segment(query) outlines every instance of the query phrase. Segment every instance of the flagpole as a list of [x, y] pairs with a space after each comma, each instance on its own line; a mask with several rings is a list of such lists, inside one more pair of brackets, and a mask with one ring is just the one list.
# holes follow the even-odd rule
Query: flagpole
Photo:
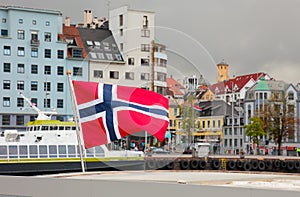
[[69, 70], [67, 70], [68, 80], [70, 89], [72, 105], [74, 116], [76, 128], [77, 139], [79, 147], [80, 157], [81, 165], [83, 174], [84, 172], [85, 174], [85, 169], [83, 157], [83, 153], [81, 141], [80, 132], [81, 131], [80, 126], [78, 115], [78, 111], [76, 105], [74, 93], [74, 88], [71, 79], [71, 71]]

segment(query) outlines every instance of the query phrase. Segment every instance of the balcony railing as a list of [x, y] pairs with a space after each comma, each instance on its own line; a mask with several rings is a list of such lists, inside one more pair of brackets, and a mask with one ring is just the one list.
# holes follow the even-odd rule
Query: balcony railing
[[31, 45], [34, 46], [39, 46], [40, 44], [40, 40], [36, 39], [32, 39], [31, 41]]

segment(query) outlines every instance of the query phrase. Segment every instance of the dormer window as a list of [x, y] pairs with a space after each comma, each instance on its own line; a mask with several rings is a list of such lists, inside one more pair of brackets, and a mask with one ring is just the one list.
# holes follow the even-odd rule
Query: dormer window
[[288, 100], [294, 100], [294, 94], [291, 90], [288, 94]]

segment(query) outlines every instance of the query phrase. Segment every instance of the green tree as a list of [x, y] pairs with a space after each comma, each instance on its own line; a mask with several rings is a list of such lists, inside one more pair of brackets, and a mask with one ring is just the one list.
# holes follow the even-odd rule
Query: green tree
[[278, 155], [281, 155], [281, 150], [282, 144], [284, 139], [288, 138], [293, 139], [294, 137], [294, 130], [295, 132], [297, 122], [295, 118], [295, 109], [294, 105], [290, 104], [288, 101], [288, 95], [286, 95], [282, 92], [274, 92], [268, 101], [265, 105], [263, 110], [260, 116], [261, 116], [264, 123], [264, 127], [265, 131], [269, 134], [269, 139], [274, 141], [277, 145], [278, 151]]
[[260, 117], [259, 117], [253, 116], [255, 117], [251, 117], [251, 123], [247, 125], [245, 125], [246, 133], [246, 135], [251, 137], [253, 141], [257, 148], [257, 154], [259, 154], [259, 150], [260, 138], [266, 135], [266, 133], [263, 127], [263, 122]]

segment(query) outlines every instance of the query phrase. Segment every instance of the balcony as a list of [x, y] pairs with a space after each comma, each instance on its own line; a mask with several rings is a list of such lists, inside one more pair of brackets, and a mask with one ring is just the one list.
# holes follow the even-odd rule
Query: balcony
[[37, 39], [32, 39], [31, 42], [31, 46], [39, 46], [40, 45], [40, 41]]

